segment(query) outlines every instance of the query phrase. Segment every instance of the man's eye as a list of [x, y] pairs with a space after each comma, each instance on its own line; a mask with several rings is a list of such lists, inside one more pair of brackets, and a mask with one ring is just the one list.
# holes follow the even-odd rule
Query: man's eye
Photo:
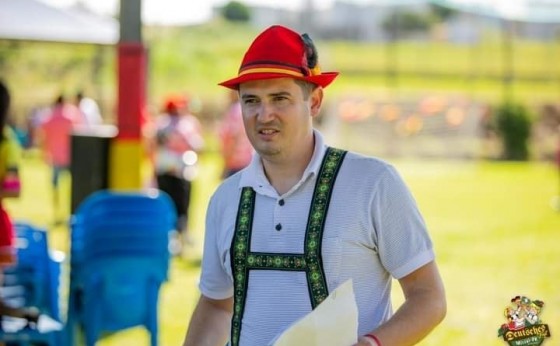
[[244, 99], [244, 104], [251, 105], [249, 104], [254, 104], [258, 102], [256, 99]]

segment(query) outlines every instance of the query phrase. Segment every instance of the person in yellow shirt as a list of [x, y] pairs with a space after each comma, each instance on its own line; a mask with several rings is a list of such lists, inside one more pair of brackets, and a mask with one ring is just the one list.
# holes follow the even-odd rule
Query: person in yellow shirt
[[[10, 94], [5, 84], [0, 81], [0, 270], [0, 287], [3, 282], [3, 268], [14, 265], [16, 261], [16, 257], [14, 245], [14, 228], [10, 217], [3, 206], [3, 202], [5, 198], [17, 198], [20, 194], [20, 182], [18, 170], [18, 163], [21, 151], [15, 134], [6, 124], [10, 102]], [[5, 315], [15, 317], [25, 318], [32, 323], [37, 323], [39, 315], [35, 309], [17, 309], [8, 306], [0, 299], [0, 316]]]

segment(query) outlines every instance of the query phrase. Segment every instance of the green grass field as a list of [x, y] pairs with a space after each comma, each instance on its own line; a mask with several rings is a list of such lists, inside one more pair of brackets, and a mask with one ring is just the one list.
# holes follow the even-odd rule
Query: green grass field
[[[499, 326], [506, 322], [503, 311], [513, 296], [524, 295], [544, 301], [545, 306], [540, 316], [543, 322], [549, 324], [553, 336], [545, 345], [557, 345], [560, 328], [560, 297], [557, 286], [560, 282], [560, 213], [551, 207], [551, 199], [560, 192], [559, 174], [554, 166], [544, 163], [534, 163], [427, 161], [407, 161], [393, 161], [411, 188], [433, 236], [439, 265], [446, 285], [448, 301], [448, 313], [444, 322], [421, 345], [465, 345], [507, 345], [496, 336]], [[160, 301], [160, 345], [181, 345], [188, 320], [198, 298], [197, 284], [203, 237], [204, 212], [209, 196], [217, 184], [220, 162], [213, 152], [202, 156], [202, 173], [195, 187], [194, 205], [191, 226], [197, 244], [181, 259], [173, 259], [170, 281], [162, 287]], [[49, 170], [36, 156], [24, 159], [22, 170], [24, 189], [21, 199], [6, 204], [15, 219], [26, 219], [47, 228], [53, 218], [49, 186]], [[148, 335], [139, 327], [111, 336], [100, 342], [99, 346], [148, 345]], [[68, 230], [64, 227], [49, 227], [51, 247], [68, 252]], [[403, 298], [395, 285], [394, 301], [397, 305]], [[66, 178], [66, 191], [71, 182]]]

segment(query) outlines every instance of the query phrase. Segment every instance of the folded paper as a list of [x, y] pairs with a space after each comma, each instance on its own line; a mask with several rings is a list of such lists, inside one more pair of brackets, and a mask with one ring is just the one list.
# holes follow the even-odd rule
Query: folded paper
[[354, 345], [357, 341], [358, 317], [358, 312], [351, 278], [337, 288], [319, 305], [311, 312], [291, 326], [283, 333], [276, 338], [271, 345], [278, 346], [291, 346], [295, 345], [318, 346], [349, 346]]

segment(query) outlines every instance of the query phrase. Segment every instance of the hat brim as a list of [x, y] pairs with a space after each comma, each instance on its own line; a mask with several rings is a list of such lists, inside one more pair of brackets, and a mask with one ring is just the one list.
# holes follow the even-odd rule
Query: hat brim
[[326, 72], [319, 75], [309, 76], [296, 76], [280, 73], [273, 73], [268, 72], [264, 73], [254, 73], [242, 75], [225, 81], [218, 84], [227, 88], [237, 90], [242, 82], [243, 83], [258, 80], [272, 79], [279, 78], [291, 78], [306, 81], [315, 84], [324, 88], [331, 84], [338, 75], [338, 72]]

